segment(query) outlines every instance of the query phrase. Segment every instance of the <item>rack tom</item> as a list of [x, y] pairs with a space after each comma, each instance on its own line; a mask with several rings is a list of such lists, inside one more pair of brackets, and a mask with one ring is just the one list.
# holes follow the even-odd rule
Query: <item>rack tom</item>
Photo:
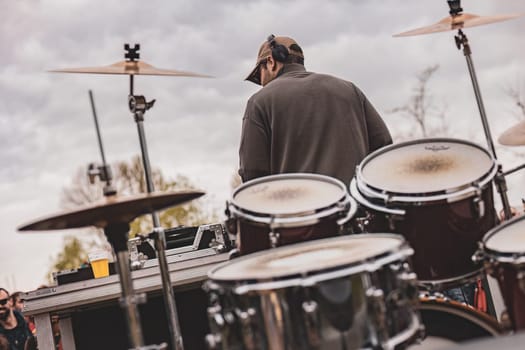
[[345, 232], [345, 228], [356, 212], [357, 204], [349, 195], [346, 186], [340, 181], [334, 178], [316, 174], [296, 173], [266, 176], [246, 182], [240, 186], [234, 191], [232, 199], [227, 203], [227, 214], [229, 218], [227, 224], [228, 231], [237, 236], [237, 246], [241, 255], [289, 244], [315, 239], [331, 237]]
[[436, 285], [461, 284], [468, 277], [478, 276], [480, 267], [472, 262], [471, 257], [477, 248], [477, 243], [496, 223], [493, 195], [492, 182], [497, 170], [496, 164], [492, 156], [484, 149], [477, 145], [467, 141], [452, 139], [426, 139], [400, 143], [382, 148], [367, 156], [358, 167], [349, 189], [351, 194], [363, 208], [364, 214], [356, 220], [361, 232], [395, 232], [404, 235], [415, 251], [413, 262], [419, 280]]

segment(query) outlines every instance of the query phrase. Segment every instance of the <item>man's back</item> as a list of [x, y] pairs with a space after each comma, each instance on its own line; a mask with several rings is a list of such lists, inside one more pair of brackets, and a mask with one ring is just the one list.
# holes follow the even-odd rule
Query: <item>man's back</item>
[[303, 66], [298, 64], [286, 65], [280, 76], [272, 81], [249, 100], [243, 122], [243, 135], [240, 148], [241, 169], [240, 173], [244, 181], [261, 176], [279, 173], [298, 172], [318, 173], [338, 178], [348, 185], [354, 173], [356, 165], [370, 152], [391, 142], [391, 138], [383, 121], [361, 91], [351, 83], [331, 76], [306, 72]]

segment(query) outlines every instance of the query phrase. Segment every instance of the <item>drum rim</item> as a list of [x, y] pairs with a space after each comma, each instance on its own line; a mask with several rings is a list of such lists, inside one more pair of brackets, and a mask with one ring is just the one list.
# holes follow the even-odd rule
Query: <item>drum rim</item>
[[[364, 234], [325, 238], [283, 246], [277, 248], [261, 251], [237, 258], [235, 260], [224, 262], [210, 269], [207, 274], [208, 281], [213, 284], [228, 284], [234, 286], [237, 294], [244, 294], [251, 291], [261, 290], [278, 289], [296, 286], [307, 287], [322, 281], [365, 272], [373, 272], [392, 262], [407, 258], [413, 255], [414, 251], [402, 235], [391, 233], [374, 233], [372, 234]], [[274, 276], [267, 278], [259, 278], [251, 276], [236, 278], [238, 279], [226, 278], [220, 279], [213, 275], [219, 270], [236, 262], [256, 259], [260, 256], [272, 254], [277, 250], [282, 251], [290, 249], [300, 246], [306, 247], [330, 241], [341, 240], [361, 239], [364, 238], [370, 238], [378, 237], [385, 238], [393, 238], [397, 240], [399, 244], [380, 253], [362, 259], [340, 264], [336, 266], [326, 267], [319, 266], [308, 271], [301, 271]]]
[[419, 296], [419, 303], [417, 308], [419, 311], [426, 310], [437, 311], [448, 310], [452, 314], [463, 317], [483, 328], [493, 335], [495, 336], [505, 334], [505, 329], [500, 324], [497, 319], [494, 318], [489, 315], [478, 310], [472, 306], [453, 300], [444, 296], [437, 296], [433, 294], [426, 295], [421, 293]]
[[[355, 176], [357, 188], [364, 196], [382, 200], [384, 203], [415, 204], [420, 205], [441, 202], [455, 202], [470, 197], [482, 188], [485, 188], [495, 176], [497, 171], [497, 165], [495, 159], [486, 149], [475, 143], [461, 139], [449, 138], [424, 138], [390, 145], [379, 149], [366, 156], [363, 160], [357, 167]], [[472, 182], [453, 188], [438, 191], [415, 193], [408, 193], [388, 191], [371, 185], [366, 182], [362, 172], [363, 168], [373, 159], [392, 150], [412, 145], [433, 142], [444, 142], [468, 145], [478, 149], [484, 153], [490, 158], [492, 165], [477, 181]]]
[[[344, 209], [348, 206], [351, 212], [357, 210], [357, 204], [354, 199], [350, 197], [347, 188], [341, 180], [325, 175], [310, 173], [285, 173], [266, 176], [250, 180], [237, 187], [232, 194], [231, 198], [227, 203], [228, 210], [237, 217], [241, 218], [245, 218], [258, 223], [268, 224], [272, 224], [276, 227], [280, 227], [281, 225], [290, 226], [294, 224], [299, 224], [305, 221], [314, 220], [332, 215]], [[246, 209], [235, 200], [236, 195], [247, 188], [260, 183], [268, 182], [269, 178], [276, 179], [296, 179], [319, 180], [335, 185], [341, 190], [341, 195], [338, 200], [327, 206], [311, 210], [306, 211], [282, 214], [275, 214], [259, 212]]]
[[491, 249], [487, 247], [487, 241], [494, 236], [506, 228], [511, 226], [523, 220], [525, 220], [525, 216], [519, 216], [502, 223], [488, 231], [483, 237], [480, 243], [480, 249], [474, 254], [472, 258], [474, 261], [478, 260], [485, 261], [490, 260], [502, 263], [507, 263], [516, 265], [525, 264], [525, 251], [517, 252], [503, 252], [495, 249]]

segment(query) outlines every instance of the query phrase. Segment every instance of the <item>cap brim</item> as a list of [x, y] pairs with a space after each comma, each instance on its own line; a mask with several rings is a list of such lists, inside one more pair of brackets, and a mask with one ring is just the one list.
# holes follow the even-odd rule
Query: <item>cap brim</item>
[[257, 64], [245, 79], [246, 80], [254, 83], [258, 85], [261, 85], [260, 76], [260, 72], [259, 74], [260, 68], [259, 64]]

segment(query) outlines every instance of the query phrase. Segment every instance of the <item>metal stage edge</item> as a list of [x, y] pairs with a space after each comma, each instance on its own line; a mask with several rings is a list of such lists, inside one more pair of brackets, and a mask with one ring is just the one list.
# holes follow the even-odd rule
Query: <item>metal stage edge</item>
[[[26, 293], [24, 315], [34, 316], [39, 350], [55, 350], [54, 346], [51, 316], [58, 315], [63, 349], [76, 350], [71, 319], [67, 314], [74, 311], [106, 302], [116, 302], [121, 295], [118, 273], [107, 277], [82, 281], [40, 289]], [[168, 255], [167, 259], [171, 283], [175, 290], [204, 282], [207, 278], [208, 271], [216, 265], [228, 260], [228, 253], [218, 253], [213, 247], [192, 252]], [[134, 288], [138, 293], [147, 293], [162, 292], [162, 283], [157, 259], [146, 260], [144, 267], [138, 270], [132, 271], [132, 276]]]

